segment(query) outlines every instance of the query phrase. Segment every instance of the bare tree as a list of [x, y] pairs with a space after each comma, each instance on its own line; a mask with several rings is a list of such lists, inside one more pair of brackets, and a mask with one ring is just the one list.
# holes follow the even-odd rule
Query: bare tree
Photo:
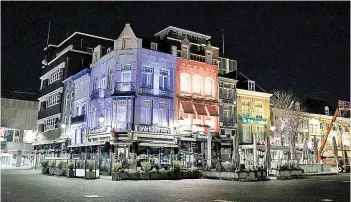
[[[299, 130], [303, 125], [303, 124], [308, 118], [303, 108], [295, 95], [291, 92], [287, 92], [280, 90], [273, 90], [273, 96], [271, 100], [272, 111], [277, 118], [274, 120], [276, 128], [276, 132], [280, 134], [282, 138], [283, 136], [285, 141], [289, 143], [290, 156], [289, 160], [291, 160], [293, 164], [296, 159], [297, 161], [296, 154], [296, 144], [298, 136]], [[284, 142], [282, 141], [282, 147]]]

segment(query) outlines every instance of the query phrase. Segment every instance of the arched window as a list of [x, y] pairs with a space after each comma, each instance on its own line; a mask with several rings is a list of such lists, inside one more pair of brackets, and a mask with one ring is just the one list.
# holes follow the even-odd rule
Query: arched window
[[325, 108], [325, 115], [329, 115], [329, 107], [327, 106], [325, 106], [324, 110]]
[[180, 91], [183, 92], [188, 92], [189, 94], [190, 90], [190, 76], [186, 73], [181, 73], [180, 78]]
[[202, 77], [198, 75], [195, 75], [193, 78], [193, 86], [192, 90], [193, 94], [202, 95], [203, 90], [202, 87]]
[[207, 96], [211, 96], [214, 97], [214, 84], [213, 79], [209, 78], [206, 78], [205, 88], [206, 90], [206, 94]]

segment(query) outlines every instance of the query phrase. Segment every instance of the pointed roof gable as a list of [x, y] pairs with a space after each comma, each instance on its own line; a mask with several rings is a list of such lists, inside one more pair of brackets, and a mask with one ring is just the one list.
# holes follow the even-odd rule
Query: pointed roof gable
[[125, 24], [125, 26], [123, 30], [118, 38], [137, 38], [132, 29], [129, 23]]

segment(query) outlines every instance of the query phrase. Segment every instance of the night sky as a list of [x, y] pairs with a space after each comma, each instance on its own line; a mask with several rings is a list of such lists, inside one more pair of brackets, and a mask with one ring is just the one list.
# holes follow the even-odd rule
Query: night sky
[[292, 90], [303, 99], [309, 97], [317, 98], [332, 102], [350, 99], [350, 2], [343, 2], [1, 2], [1, 36], [2, 94], [11, 91], [23, 91], [35, 93], [39, 92], [41, 70], [47, 36], [48, 22], [52, 17], [50, 43], [57, 44], [76, 31], [116, 39], [126, 23], [130, 22], [135, 33], [138, 37], [151, 36], [162, 29], [170, 25], [210, 35], [212, 45], [221, 47], [221, 28], [225, 33], [225, 57], [238, 60], [238, 70], [257, 82], [262, 87], [270, 92], [274, 89]]

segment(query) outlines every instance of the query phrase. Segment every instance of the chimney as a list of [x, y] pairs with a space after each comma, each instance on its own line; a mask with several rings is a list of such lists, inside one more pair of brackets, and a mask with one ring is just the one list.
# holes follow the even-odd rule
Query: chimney
[[171, 54], [176, 57], [177, 55], [177, 47], [176, 46], [172, 46], [171, 49]]

